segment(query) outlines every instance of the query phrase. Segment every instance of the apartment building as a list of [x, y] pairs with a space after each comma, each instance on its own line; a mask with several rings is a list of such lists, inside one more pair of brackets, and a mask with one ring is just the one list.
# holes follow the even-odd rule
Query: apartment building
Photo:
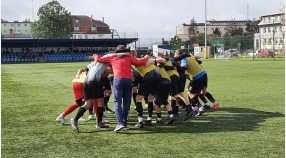
[[[234, 20], [236, 19], [230, 20], [217, 20], [214, 19], [207, 21], [206, 27], [207, 27], [206, 31], [208, 35], [211, 34], [213, 34], [213, 32], [216, 28], [221, 32], [221, 36], [225, 36], [224, 35], [228, 30], [229, 26], [235, 26], [243, 29], [243, 32], [247, 32], [246, 29], [247, 28], [246, 24], [246, 20]], [[190, 24], [185, 24], [186, 23], [176, 26], [176, 36], [182, 39], [182, 41], [190, 40], [189, 39], [189, 35], [188, 30], [190, 26]], [[205, 23], [197, 23], [197, 29], [195, 33], [195, 34], [204, 33], [205, 31]]]
[[256, 33], [254, 39], [254, 48], [257, 50], [267, 50], [276, 52], [278, 54], [284, 52], [284, 48], [285, 30], [285, 6], [282, 8], [278, 8], [260, 17], [261, 21], [258, 25], [259, 27], [259, 33]]
[[77, 15], [71, 15], [71, 17], [73, 21], [74, 30], [73, 33], [73, 39], [110, 39], [112, 38], [112, 34], [110, 28], [108, 27], [110, 26], [105, 23], [104, 22], [104, 17], [102, 17], [102, 20], [95, 20], [91, 17], [93, 16]]
[[[70, 15], [72, 19], [73, 23], [74, 30], [73, 33], [73, 39], [110, 39], [112, 38], [112, 34], [108, 24], [104, 23], [104, 17], [100, 20], [94, 20], [91, 15], [91, 17], [83, 15]], [[31, 23], [29, 19], [25, 21], [21, 22], [17, 21], [11, 22], [1, 19], [1, 34], [4, 40], [5, 39], [31, 39], [31, 27], [32, 21]]]
[[11, 22], [9, 22], [3, 19], [1, 19], [1, 35], [3, 38], [4, 39], [31, 39], [31, 26], [32, 22], [30, 22], [30, 19], [26, 19], [25, 21], [21, 22], [17, 21]]

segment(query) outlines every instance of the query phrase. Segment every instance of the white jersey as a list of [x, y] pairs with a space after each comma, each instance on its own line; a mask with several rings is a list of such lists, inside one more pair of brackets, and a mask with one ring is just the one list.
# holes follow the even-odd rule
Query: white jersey
[[108, 65], [108, 63], [101, 63], [95, 61], [91, 62], [87, 67], [89, 68], [89, 70], [86, 76], [85, 81], [95, 81], [100, 82], [101, 78], [102, 78], [102, 74], [103, 74], [105, 70]]

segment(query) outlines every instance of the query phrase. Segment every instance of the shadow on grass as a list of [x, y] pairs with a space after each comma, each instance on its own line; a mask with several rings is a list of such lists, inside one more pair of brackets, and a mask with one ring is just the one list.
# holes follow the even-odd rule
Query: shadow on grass
[[[183, 121], [185, 113], [182, 109], [179, 113], [181, 115], [170, 125], [166, 125], [165, 123], [159, 124], [154, 124], [151, 126], [146, 126], [143, 128], [138, 128], [134, 126], [137, 122], [137, 117], [135, 111], [131, 111], [128, 123], [130, 129], [126, 131], [121, 131], [117, 133], [121, 134], [125, 134], [132, 135], [141, 134], [164, 133], [206, 133], [219, 132], [242, 131], [253, 131], [257, 130], [266, 119], [278, 117], [284, 117], [284, 114], [280, 113], [268, 112], [262, 111], [246, 108], [230, 108], [220, 107], [217, 111], [213, 112], [208, 111], [201, 116], [193, 116], [189, 121]], [[91, 131], [80, 131], [80, 133], [86, 133], [109, 132], [113, 132], [116, 125], [116, 120], [114, 115], [109, 117], [105, 119], [112, 121], [111, 122], [109, 128], [100, 129], [96, 129]], [[79, 130], [81, 125], [88, 125], [95, 124], [94, 120], [91, 122], [79, 122]], [[162, 111], [162, 119], [164, 119], [164, 114], [166, 114], [166, 111]], [[144, 110], [144, 119], [146, 118], [147, 114], [146, 110]], [[153, 115], [153, 121], [156, 117], [155, 111]], [[163, 120], [164, 122], [167, 120]]]
[[[251, 109], [245, 108], [226, 108], [222, 107], [217, 110], [219, 111], [211, 112], [208, 111], [201, 116], [195, 116], [191, 117], [191, 119], [187, 121], [183, 121], [185, 115], [185, 111], [180, 111], [180, 117], [178, 117], [172, 125], [160, 124], [153, 124], [153, 126], [146, 127], [139, 129], [133, 126], [131, 130], [120, 132], [123, 134], [134, 134], [169, 133], [205, 133], [218, 132], [241, 131], [253, 131], [257, 130], [266, 119], [278, 117], [284, 117], [284, 114], [280, 113], [268, 112]], [[155, 115], [153, 118], [157, 117]], [[133, 124], [132, 122], [128, 124]]]

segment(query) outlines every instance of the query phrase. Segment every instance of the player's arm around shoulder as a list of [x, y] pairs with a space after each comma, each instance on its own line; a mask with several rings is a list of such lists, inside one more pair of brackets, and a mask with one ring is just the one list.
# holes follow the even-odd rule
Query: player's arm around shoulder
[[143, 65], [144, 64], [148, 61], [149, 57], [147, 54], [144, 58], [140, 59], [139, 59], [132, 57], [131, 59], [131, 63], [134, 65]]
[[94, 53], [93, 57], [95, 61], [100, 62], [110, 62], [110, 59], [114, 56], [106, 56], [100, 57], [99, 55], [95, 54]]

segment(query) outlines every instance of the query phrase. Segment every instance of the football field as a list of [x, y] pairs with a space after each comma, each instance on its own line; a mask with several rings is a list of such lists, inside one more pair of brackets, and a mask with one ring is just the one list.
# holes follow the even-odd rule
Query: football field
[[[208, 74], [208, 90], [221, 105], [215, 113], [208, 111], [201, 116], [193, 117], [187, 121], [183, 121], [185, 113], [182, 109], [179, 116], [172, 125], [158, 124], [140, 129], [134, 126], [137, 121], [136, 111], [133, 110], [134, 104], [132, 100], [129, 121], [129, 130], [117, 133], [113, 131], [116, 125], [115, 114], [106, 114], [105, 119], [110, 121], [110, 128], [104, 129], [96, 129], [94, 120], [89, 122], [79, 121], [79, 127], [80, 133], [74, 133], [70, 126], [63, 126], [55, 121], [56, 117], [64, 111], [66, 107], [74, 102], [71, 80], [75, 77], [78, 69], [86, 66], [88, 62], [62, 63], [10, 64], [1, 64], [1, 157], [10, 158], [30, 157], [71, 158], [75, 157], [96, 158], [163, 158], [167, 157], [172, 158], [196, 157], [211, 158], [280, 158], [285, 156], [285, 63], [284, 59], [277, 58], [274, 62], [272, 59], [257, 59], [253, 61], [249, 59], [234, 59], [226, 60], [204, 59], [202, 64]], [[78, 109], [66, 117], [66, 121], [70, 123], [70, 118], [74, 117]], [[111, 97], [108, 105], [113, 110], [113, 97]], [[162, 113], [162, 119], [168, 115], [165, 109]], [[147, 117], [147, 110], [145, 106], [144, 111], [144, 121]], [[153, 120], [157, 117], [154, 111]], [[87, 118], [87, 111], [83, 117]]]

